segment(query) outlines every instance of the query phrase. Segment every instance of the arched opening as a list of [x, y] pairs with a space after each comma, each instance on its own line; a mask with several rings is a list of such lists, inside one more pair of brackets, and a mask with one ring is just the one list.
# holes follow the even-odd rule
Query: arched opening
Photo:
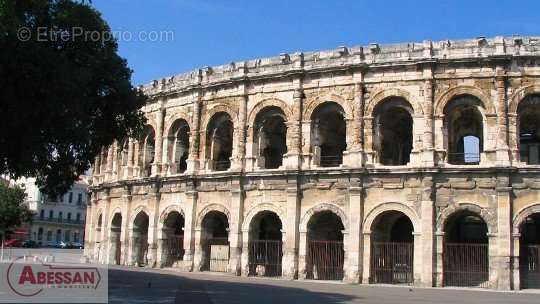
[[530, 165], [536, 165], [540, 164], [540, 94], [528, 95], [524, 100], [519, 103], [518, 110], [519, 142], [520, 161]]
[[189, 153], [189, 135], [190, 129], [188, 123], [183, 119], [177, 119], [173, 124], [170, 129], [168, 136], [168, 147], [169, 169], [171, 174], [182, 173], [187, 169], [187, 161]]
[[[111, 222], [110, 235], [110, 251], [112, 259], [114, 264], [119, 265], [121, 264], [121, 255], [122, 245], [121, 238], [122, 216], [120, 213], [115, 213]], [[101, 231], [101, 214], [98, 220], [98, 226]]]
[[414, 228], [412, 222], [404, 213], [397, 211], [388, 211], [379, 215], [374, 222], [371, 228], [371, 271], [370, 282], [375, 283], [398, 284], [410, 284], [414, 283], [413, 260], [414, 262]]
[[201, 242], [203, 258], [202, 270], [221, 272], [226, 272], [228, 267], [229, 257], [230, 256], [228, 235], [229, 227], [227, 215], [219, 211], [211, 211], [204, 216], [201, 227]]
[[149, 217], [144, 211], [140, 211], [135, 218], [133, 224], [132, 238], [133, 250], [136, 265], [140, 266], [144, 266], [148, 264], [147, 256], [148, 250], [148, 233]]
[[184, 227], [185, 221], [183, 215], [176, 211], [172, 211], [167, 216], [163, 224], [162, 233], [162, 241], [163, 247], [162, 256], [163, 266], [167, 267], [178, 266], [178, 261], [183, 260], [184, 252]]
[[468, 95], [464, 95], [455, 98], [449, 102], [444, 111], [445, 123], [447, 134], [447, 141], [448, 161], [450, 164], [463, 165], [475, 165], [480, 163], [480, 156], [483, 151], [483, 116], [481, 110], [483, 106], [481, 101], [475, 97]]
[[269, 211], [264, 211], [259, 213], [255, 216], [250, 224], [248, 250], [249, 275], [265, 276], [272, 277], [281, 276], [282, 270], [282, 257], [283, 253], [282, 240], [282, 223], [279, 217], [276, 213]]
[[140, 143], [142, 144], [142, 149], [139, 153], [140, 162], [141, 166], [141, 176], [146, 177], [151, 176], [152, 172], [152, 164], [154, 163], [155, 153], [155, 133], [154, 129], [150, 126], [146, 126]]
[[480, 287], [489, 288], [489, 250], [488, 229], [486, 224], [480, 216], [470, 211], [461, 211], [451, 217], [447, 222], [445, 226], [445, 240], [443, 254], [443, 282], [444, 286]]
[[214, 115], [207, 126], [207, 136], [206, 140], [207, 144], [207, 157], [209, 160], [209, 168], [216, 171], [224, 171], [230, 169], [233, 144], [233, 135], [234, 127], [230, 115], [224, 112], [219, 112]]
[[343, 242], [343, 233], [344, 227], [340, 217], [331, 211], [321, 211], [313, 215], [308, 223], [308, 244], [306, 260], [306, 278], [318, 280], [343, 280], [344, 251]]
[[343, 153], [346, 149], [346, 132], [345, 113], [342, 107], [338, 104], [334, 102], [325, 102], [317, 107], [311, 116], [311, 133], [312, 138], [311, 143], [311, 148], [313, 156], [313, 164], [323, 167], [335, 167], [341, 165], [343, 161]]
[[374, 110], [374, 117], [373, 124], [374, 138], [373, 143], [379, 163], [385, 165], [406, 165], [410, 160], [410, 154], [412, 150], [413, 142], [413, 120], [412, 116], [413, 110], [411, 106], [405, 99], [397, 97], [392, 97], [377, 105]]
[[520, 270], [520, 284], [522, 289], [534, 288], [536, 289], [540, 288], [540, 212], [529, 216], [524, 220], [520, 227], [520, 256], [519, 260]]
[[283, 162], [283, 155], [287, 152], [286, 139], [286, 126], [285, 124], [286, 118], [282, 110], [276, 106], [270, 106], [265, 108], [257, 114], [254, 125], [254, 154], [257, 158], [257, 163], [259, 168], [272, 169], [280, 167]]

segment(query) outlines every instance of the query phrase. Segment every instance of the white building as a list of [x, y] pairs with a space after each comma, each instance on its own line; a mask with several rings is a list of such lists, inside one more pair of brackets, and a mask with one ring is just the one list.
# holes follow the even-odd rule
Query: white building
[[80, 181], [76, 182], [66, 194], [53, 201], [40, 191], [33, 178], [26, 178], [18, 181], [19, 184], [24, 185], [27, 195], [27, 202], [29, 207], [35, 214], [33, 221], [28, 229], [30, 233], [29, 238], [44, 246], [53, 245], [61, 241], [68, 242], [83, 243], [84, 239], [84, 232], [87, 197], [87, 189], [88, 185], [86, 177], [82, 177]]

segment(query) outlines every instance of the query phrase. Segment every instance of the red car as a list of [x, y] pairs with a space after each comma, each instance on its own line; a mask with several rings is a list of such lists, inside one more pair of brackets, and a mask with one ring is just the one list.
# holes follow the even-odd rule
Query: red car
[[22, 245], [22, 244], [21, 240], [15, 239], [11, 239], [9, 240], [5, 240], [3, 245], [5, 246], [3, 247], [21, 247]]

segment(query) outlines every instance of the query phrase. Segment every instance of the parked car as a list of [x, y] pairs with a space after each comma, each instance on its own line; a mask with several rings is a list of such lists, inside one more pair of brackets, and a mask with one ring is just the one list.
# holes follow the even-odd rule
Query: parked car
[[21, 240], [15, 239], [12, 239], [8, 240], [4, 240], [4, 244], [3, 242], [4, 247], [21, 247], [22, 245], [22, 244]]
[[22, 243], [22, 247], [27, 248], [38, 248], [39, 246], [40, 245], [36, 242], [32, 240], [27, 240], [23, 242]]
[[84, 249], [84, 245], [82, 243], [78, 242], [75, 242], [71, 243], [71, 248], [82, 249]]
[[65, 249], [63, 248], [67, 248], [67, 243], [62, 241], [58, 241], [60, 242], [53, 242], [49, 244], [49, 247], [60, 248]]

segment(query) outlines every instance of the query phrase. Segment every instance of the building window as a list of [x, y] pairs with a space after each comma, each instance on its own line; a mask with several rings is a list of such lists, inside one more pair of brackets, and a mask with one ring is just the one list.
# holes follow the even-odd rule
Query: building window
[[63, 212], [59, 212], [58, 219], [59, 222], [61, 222], [63, 217]]
[[66, 230], [65, 233], [64, 238], [65, 242], [69, 242], [70, 240], [70, 230]]
[[69, 192], [69, 198], [68, 202], [71, 203], [73, 202], [73, 192]]
[[61, 238], [62, 232], [59, 228], [56, 233], [56, 242], [61, 242]]
[[37, 239], [39, 241], [41, 241], [43, 237], [43, 228], [40, 227], [38, 230]]
[[40, 210], [40, 219], [43, 219], [44, 218], [44, 214], [45, 210], [41, 209], [43, 210]]
[[78, 232], [74, 232], [73, 235], [73, 241], [77, 243], [79, 242], [79, 234]]
[[68, 222], [72, 221], [71, 220], [72, 215], [73, 214], [69, 213], [68, 212], [67, 217]]
[[82, 193], [79, 193], [78, 195], [77, 204], [80, 205], [82, 204]]
[[53, 219], [54, 215], [54, 211], [52, 210], [50, 210], [49, 213], [49, 219]]
[[52, 231], [47, 231], [47, 241], [52, 241]]
[[77, 213], [76, 216], [76, 221], [79, 222], [80, 222], [81, 218], [81, 214], [79, 213]]

